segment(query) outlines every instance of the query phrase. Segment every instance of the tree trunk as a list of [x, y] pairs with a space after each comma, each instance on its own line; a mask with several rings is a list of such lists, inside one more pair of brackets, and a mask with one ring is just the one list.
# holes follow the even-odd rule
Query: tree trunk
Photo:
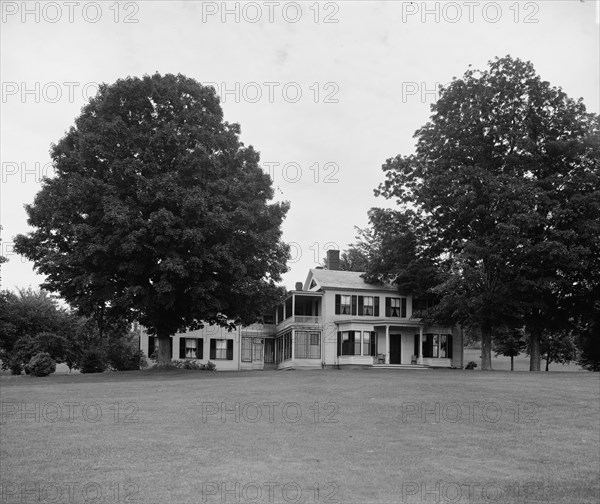
[[511, 371], [514, 371], [514, 356], [511, 355], [510, 360], [511, 358]]
[[157, 366], [167, 366], [171, 365], [171, 335], [166, 332], [159, 331], [157, 333], [158, 344], [157, 355]]
[[540, 371], [540, 363], [541, 359], [540, 348], [540, 342], [541, 336], [539, 328], [532, 328], [530, 331], [530, 371]]
[[492, 370], [491, 355], [491, 331], [487, 328], [482, 327], [481, 332], [481, 370]]
[[549, 365], [550, 357], [549, 352], [546, 357], [546, 362], [545, 371], [548, 372], [549, 370]]

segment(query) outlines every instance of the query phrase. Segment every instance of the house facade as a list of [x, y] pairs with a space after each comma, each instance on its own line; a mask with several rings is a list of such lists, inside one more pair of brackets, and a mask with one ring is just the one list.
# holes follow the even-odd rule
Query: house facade
[[[356, 367], [411, 367], [415, 368], [440, 367], [463, 368], [463, 344], [461, 331], [455, 328], [427, 325], [420, 320], [418, 302], [411, 296], [400, 296], [396, 287], [367, 284], [359, 272], [339, 271], [339, 251], [329, 250], [327, 260], [327, 269], [311, 269], [304, 283], [298, 282], [282, 304], [264, 318], [263, 323], [239, 328], [230, 332], [217, 326], [207, 326], [200, 330], [177, 334], [172, 337], [172, 359], [177, 360], [194, 360], [200, 363], [214, 362], [219, 370], [282, 369], [310, 369]], [[156, 339], [143, 332], [139, 345], [146, 355], [151, 355], [155, 350]]]

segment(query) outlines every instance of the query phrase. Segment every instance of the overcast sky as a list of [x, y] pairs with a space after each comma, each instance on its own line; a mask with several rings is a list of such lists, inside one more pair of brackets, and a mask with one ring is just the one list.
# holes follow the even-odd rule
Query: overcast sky
[[509, 55], [532, 61], [541, 78], [563, 88], [572, 99], [582, 97], [589, 111], [599, 113], [599, 1], [550, 0], [533, 2], [411, 2], [391, 1], [291, 2], [210, 2], [180, 1], [92, 2], [1, 2], [1, 72], [2, 252], [10, 261], [2, 267], [2, 288], [37, 287], [43, 278], [35, 274], [30, 263], [12, 252], [12, 237], [29, 230], [23, 205], [32, 202], [43, 174], [52, 174], [48, 149], [72, 125], [87, 97], [94, 94], [98, 83], [155, 73], [179, 73], [216, 86], [227, 121], [241, 124], [243, 142], [259, 151], [263, 168], [272, 174], [277, 200], [288, 200], [292, 205], [284, 224], [284, 240], [292, 245], [292, 259], [283, 283], [289, 288], [304, 280], [309, 269], [323, 260], [325, 248], [345, 248], [355, 238], [355, 226], [366, 227], [369, 208], [388, 204], [373, 196], [373, 190], [383, 179], [381, 165], [392, 156], [414, 152], [413, 132], [427, 121], [437, 85], [463, 75], [469, 65], [483, 69], [493, 57]]

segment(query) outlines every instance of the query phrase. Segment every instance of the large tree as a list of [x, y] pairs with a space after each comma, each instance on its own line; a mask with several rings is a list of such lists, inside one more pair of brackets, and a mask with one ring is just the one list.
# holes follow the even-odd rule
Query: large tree
[[84, 107], [75, 124], [51, 150], [55, 176], [45, 181], [33, 204], [26, 207], [33, 233], [17, 236], [15, 249], [33, 261], [38, 271], [48, 276], [43, 287], [60, 293], [68, 302], [88, 314], [138, 320], [159, 338], [159, 365], [170, 364], [170, 335], [211, 322], [223, 326], [254, 322], [266, 309], [278, 301], [283, 292], [276, 284], [285, 270], [290, 248], [281, 241], [281, 225], [289, 205], [269, 202], [273, 196], [270, 178], [259, 167], [259, 153], [239, 140], [240, 125], [225, 122], [216, 91], [182, 75], [156, 75], [123, 79], [111, 85], [101, 85], [96, 96]]
[[431, 120], [416, 132], [417, 144], [415, 154], [389, 159], [383, 167], [387, 178], [375, 193], [397, 201], [401, 213], [418, 216], [409, 220], [419, 245], [444, 262], [440, 284], [431, 289], [440, 296], [439, 316], [443, 319], [451, 318], [466, 326], [478, 326], [482, 335], [482, 370], [491, 368], [491, 338], [494, 331], [505, 325], [514, 326], [516, 317], [526, 325], [531, 341], [531, 370], [540, 370], [540, 338], [550, 312], [572, 310], [584, 277], [600, 275], [591, 267], [597, 255], [600, 215], [598, 117], [586, 112], [583, 102], [571, 99], [559, 88], [552, 87], [536, 74], [532, 64], [507, 56], [490, 62], [488, 70], [471, 70], [441, 89], [439, 99], [432, 107]]

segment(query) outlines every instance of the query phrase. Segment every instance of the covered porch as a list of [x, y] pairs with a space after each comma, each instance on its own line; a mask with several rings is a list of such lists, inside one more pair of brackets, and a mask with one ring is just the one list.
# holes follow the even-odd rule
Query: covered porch
[[394, 324], [384, 323], [374, 325], [377, 343], [377, 354], [374, 363], [374, 367], [452, 367], [452, 336], [450, 330], [439, 327], [427, 327], [418, 323], [413, 322], [406, 324]]

